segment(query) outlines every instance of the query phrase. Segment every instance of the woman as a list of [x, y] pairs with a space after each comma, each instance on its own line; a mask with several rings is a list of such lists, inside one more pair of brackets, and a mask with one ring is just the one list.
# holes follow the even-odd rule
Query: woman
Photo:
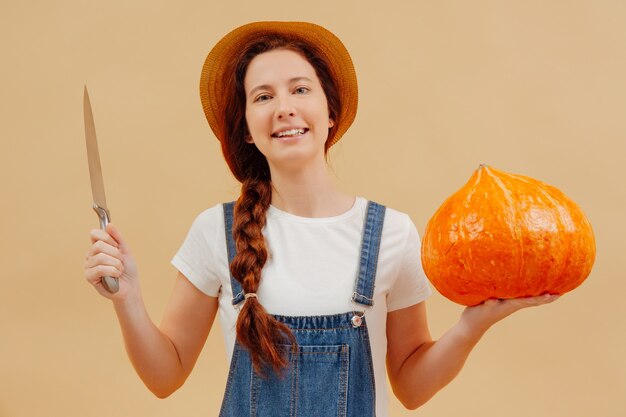
[[[219, 308], [231, 366], [220, 416], [271, 416], [296, 415], [387, 416], [386, 371], [396, 396], [408, 409], [418, 408], [456, 376], [473, 347], [491, 325], [521, 308], [549, 303], [558, 297], [549, 296], [503, 301], [493, 300], [465, 310], [458, 323], [438, 340], [432, 341], [427, 325], [425, 300], [431, 291], [420, 265], [419, 237], [409, 216], [337, 190], [326, 171], [326, 152], [340, 139], [355, 118], [357, 103], [356, 76], [347, 50], [334, 35], [318, 25], [298, 22], [258, 22], [239, 27], [220, 40], [207, 57], [201, 77], [201, 100], [210, 126], [221, 143], [224, 156], [235, 177], [242, 182], [242, 192], [236, 204], [218, 205], [202, 212], [194, 222], [182, 246], [172, 261], [180, 272], [161, 325], [157, 327], [147, 315], [140, 293], [137, 269], [127, 244], [112, 223], [106, 231], [92, 230], [84, 276], [102, 295], [111, 299], [120, 322], [129, 357], [142, 380], [155, 395], [165, 398], [182, 385], [192, 370]], [[120, 279], [120, 290], [114, 294], [107, 293], [99, 278], [107, 275]]]

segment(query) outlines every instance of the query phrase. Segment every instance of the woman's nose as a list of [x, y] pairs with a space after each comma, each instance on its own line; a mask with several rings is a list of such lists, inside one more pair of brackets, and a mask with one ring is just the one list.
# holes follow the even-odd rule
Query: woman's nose
[[276, 115], [279, 120], [286, 118], [295, 116], [296, 112], [295, 108], [289, 99], [290, 98], [278, 98], [277, 100]]
[[289, 112], [279, 112], [278, 115], [278, 119], [282, 119], [284, 118], [291, 117], [295, 116], [295, 112], [291, 111], [287, 111]]

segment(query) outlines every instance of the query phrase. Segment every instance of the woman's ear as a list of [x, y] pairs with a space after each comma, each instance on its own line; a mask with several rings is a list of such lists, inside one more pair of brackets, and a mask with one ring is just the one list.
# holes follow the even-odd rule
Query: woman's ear
[[329, 128], [332, 128], [334, 125], [334, 121], [333, 119], [329, 119]]
[[251, 135], [247, 134], [245, 138], [245, 142], [249, 144], [253, 144], [254, 142], [251, 136]]

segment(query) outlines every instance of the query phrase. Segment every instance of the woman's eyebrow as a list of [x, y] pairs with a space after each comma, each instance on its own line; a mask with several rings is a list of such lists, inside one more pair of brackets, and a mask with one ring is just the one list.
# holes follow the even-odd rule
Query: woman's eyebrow
[[[248, 96], [252, 96], [256, 91], [261, 90], [267, 90], [272, 88], [269, 84], [264, 84], [255, 87], [248, 92]], [[304, 81], [312, 82], [312, 80], [308, 77], [302, 76], [298, 76], [300, 77], [294, 77], [289, 79], [288, 81], [289, 85], [297, 82]]]

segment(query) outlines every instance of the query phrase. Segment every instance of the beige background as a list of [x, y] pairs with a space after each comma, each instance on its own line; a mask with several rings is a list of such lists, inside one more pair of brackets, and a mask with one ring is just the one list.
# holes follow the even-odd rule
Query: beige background
[[[320, 23], [339, 35], [353, 55], [360, 84], [360, 110], [355, 124], [331, 154], [332, 170], [342, 188], [409, 213], [422, 233], [426, 222], [445, 197], [463, 185], [481, 161], [503, 170], [532, 176], [557, 186], [583, 207], [596, 231], [598, 257], [590, 278], [578, 289], [550, 306], [519, 313], [494, 327], [475, 350], [459, 378], [421, 409], [410, 413], [393, 400], [392, 416], [622, 416], [626, 415], [624, 225], [626, 158], [626, 4], [622, 1], [449, 1], [387, 2], [358, 0], [303, 2], [268, 0], [262, 2], [222, 1], [0, 1], [0, 177], [1, 181], [0, 416], [212, 416], [218, 413], [227, 370], [219, 325], [214, 328], [193, 374], [182, 389], [166, 400], [157, 400], [143, 386], [127, 360], [112, 307], [85, 283], [82, 275], [89, 230], [98, 226], [91, 205], [82, 116], [82, 85], [88, 84], [93, 104], [109, 206], [138, 259], [147, 308], [158, 323], [177, 272], [169, 263], [196, 214], [209, 206], [235, 197], [239, 189], [229, 174], [202, 113], [197, 90], [200, 67], [209, 48], [228, 30], [252, 20], [305, 20]], [[462, 308], [435, 294], [428, 303], [431, 331], [436, 338], [456, 322]]]

